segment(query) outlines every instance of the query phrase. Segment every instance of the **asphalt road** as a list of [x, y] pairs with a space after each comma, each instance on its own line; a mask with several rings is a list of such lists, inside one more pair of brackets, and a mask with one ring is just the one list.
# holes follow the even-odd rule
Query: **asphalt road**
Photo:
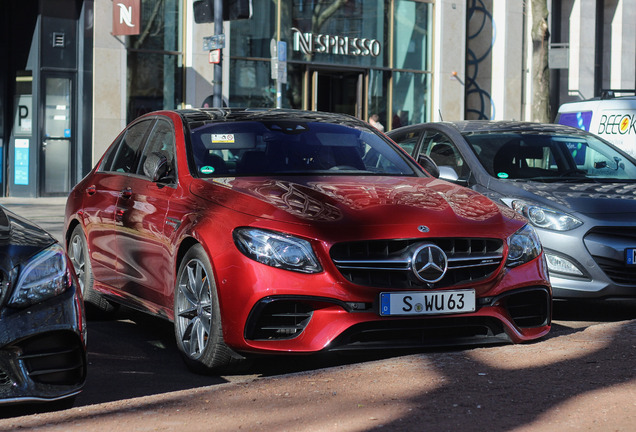
[[[135, 311], [125, 310], [112, 320], [91, 319], [89, 309], [88, 335], [89, 363], [89, 373], [85, 389], [77, 399], [75, 406], [89, 405], [231, 382], [238, 383], [251, 381], [257, 378], [276, 376], [325, 368], [372, 361], [384, 358], [397, 358], [411, 354], [403, 352], [344, 356], [328, 355], [311, 357], [303, 356], [262, 357], [246, 364], [244, 370], [228, 376], [202, 376], [189, 372], [182, 361], [175, 343], [172, 324], [161, 319], [148, 317]], [[583, 331], [589, 327], [601, 324], [636, 319], [636, 303], [613, 302], [571, 303], [562, 302], [555, 305], [555, 319], [551, 332], [545, 340]], [[428, 353], [442, 353], [446, 350], [424, 350]]]

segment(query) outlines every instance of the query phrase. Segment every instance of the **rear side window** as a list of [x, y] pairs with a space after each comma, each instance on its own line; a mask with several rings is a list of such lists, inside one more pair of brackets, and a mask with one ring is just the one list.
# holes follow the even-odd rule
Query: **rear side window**
[[152, 124], [154, 120], [144, 120], [129, 127], [119, 142], [109, 152], [104, 163], [100, 169], [102, 171], [111, 171], [125, 173], [135, 173], [141, 147], [149, 128]]

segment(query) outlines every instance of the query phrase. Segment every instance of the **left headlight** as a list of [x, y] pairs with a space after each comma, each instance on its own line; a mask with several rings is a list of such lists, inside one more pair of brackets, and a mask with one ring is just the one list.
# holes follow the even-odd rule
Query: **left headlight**
[[576, 218], [566, 213], [546, 207], [533, 204], [523, 200], [507, 198], [501, 200], [507, 205], [514, 210], [527, 218], [533, 225], [537, 227], [555, 231], [567, 231], [578, 227], [584, 223]]
[[7, 305], [18, 308], [22, 308], [40, 302], [58, 295], [65, 291], [71, 282], [71, 278], [67, 264], [66, 256], [62, 247], [58, 244], [54, 244], [36, 255], [27, 262], [21, 265], [18, 271], [17, 281], [10, 299]]
[[238, 228], [233, 233], [234, 241], [240, 251], [248, 257], [258, 262], [274, 267], [305, 273], [320, 273], [322, 269], [309, 242], [293, 236], [260, 229], [248, 228]]
[[530, 261], [540, 255], [542, 248], [538, 237], [534, 229], [527, 223], [525, 226], [508, 238], [508, 254], [506, 264], [507, 267], [514, 267]]

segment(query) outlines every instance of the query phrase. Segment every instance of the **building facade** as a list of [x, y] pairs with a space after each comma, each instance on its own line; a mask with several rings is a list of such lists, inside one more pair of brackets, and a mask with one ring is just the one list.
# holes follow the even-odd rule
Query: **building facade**
[[[498, 0], [261, 0], [226, 2], [251, 6], [251, 18], [225, 21], [219, 35], [211, 19], [213, 1], [182, 0], [7, 0], [0, 5], [3, 29], [0, 57], [0, 131], [2, 196], [64, 196], [94, 164], [123, 127], [141, 114], [159, 109], [213, 106], [216, 100], [229, 107], [276, 107], [341, 112], [365, 119], [376, 113], [385, 130], [426, 121], [469, 119], [529, 119], [532, 102], [531, 17], [529, 2]], [[603, 88], [636, 88], [636, 37], [633, 32], [635, 13], [625, 0], [549, 0], [550, 33], [551, 103], [555, 112], [560, 102], [597, 96]]]

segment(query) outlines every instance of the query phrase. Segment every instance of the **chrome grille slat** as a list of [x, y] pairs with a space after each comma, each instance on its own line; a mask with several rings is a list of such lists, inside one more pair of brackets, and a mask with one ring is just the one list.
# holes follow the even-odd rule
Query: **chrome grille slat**
[[332, 260], [343, 276], [353, 283], [390, 289], [416, 288], [420, 286], [431, 287], [412, 277], [411, 263], [412, 253], [418, 246], [428, 243], [434, 244], [443, 249], [448, 259], [448, 270], [445, 278], [434, 284], [434, 288], [452, 286], [489, 278], [503, 261], [503, 241], [499, 239], [473, 239], [469, 238], [441, 239], [429, 239], [397, 240], [377, 240], [365, 242], [339, 243], [333, 246], [330, 252]]

